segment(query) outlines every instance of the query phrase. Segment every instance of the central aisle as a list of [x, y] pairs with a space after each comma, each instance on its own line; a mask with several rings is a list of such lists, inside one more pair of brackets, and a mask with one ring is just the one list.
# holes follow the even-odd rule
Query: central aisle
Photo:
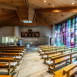
[[43, 59], [41, 59], [41, 55], [40, 57], [38, 51], [31, 51], [33, 52], [28, 51], [24, 57], [24, 59], [20, 70], [17, 77], [53, 77], [53, 75], [52, 75], [47, 72], [48, 70], [48, 69], [47, 65], [43, 64]]

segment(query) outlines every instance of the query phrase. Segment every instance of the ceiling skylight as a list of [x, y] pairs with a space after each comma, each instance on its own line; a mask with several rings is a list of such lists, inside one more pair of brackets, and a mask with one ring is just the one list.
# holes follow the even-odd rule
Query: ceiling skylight
[[27, 20], [23, 20], [24, 23], [32, 23], [32, 21]]

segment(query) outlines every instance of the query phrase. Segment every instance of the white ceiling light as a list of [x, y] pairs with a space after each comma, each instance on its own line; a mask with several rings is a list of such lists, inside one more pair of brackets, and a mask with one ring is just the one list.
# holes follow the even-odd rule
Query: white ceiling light
[[53, 5], [52, 5], [53, 7], [55, 6]]
[[76, 3], [72, 2], [72, 6], [73, 5]]
[[27, 20], [23, 20], [24, 23], [32, 23], [32, 21]]
[[44, 4], [45, 3], [48, 1], [44, 0]]

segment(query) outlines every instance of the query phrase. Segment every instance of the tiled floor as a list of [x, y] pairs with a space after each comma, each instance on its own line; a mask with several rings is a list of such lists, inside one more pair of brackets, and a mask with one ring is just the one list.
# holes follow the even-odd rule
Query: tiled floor
[[29, 52], [32, 50], [29, 50], [27, 51], [25, 57], [24, 55], [24, 59], [19, 72], [17, 77], [53, 77], [53, 75], [52, 75], [47, 72], [48, 70], [48, 69], [47, 65], [43, 64], [43, 59], [40, 58], [42, 57], [40, 57], [38, 52], [36, 47], [34, 51], [35, 52]]

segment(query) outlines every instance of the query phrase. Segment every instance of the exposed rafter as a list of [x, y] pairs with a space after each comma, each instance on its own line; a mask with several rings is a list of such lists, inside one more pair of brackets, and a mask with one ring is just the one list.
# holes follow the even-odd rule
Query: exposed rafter
[[48, 24], [38, 16], [36, 16], [36, 19], [46, 26], [50, 28], [51, 28], [51, 25]]
[[36, 12], [77, 12], [77, 7], [63, 7], [59, 8], [48, 8], [36, 9]]
[[17, 13], [21, 21], [24, 20], [28, 20], [28, 11], [26, 7], [18, 7], [17, 9]]
[[[39, 25], [35, 22], [31, 23], [28, 23], [24, 24], [24, 23], [20, 21], [20, 19], [16, 17], [17, 18], [13, 17], [9, 19], [8, 20], [1, 23], [0, 26], [0, 27], [5, 26], [36, 26]], [[4, 24], [3, 25], [3, 23], [4, 23]]]
[[15, 6], [9, 4], [3, 3], [0, 2], [0, 8], [13, 10], [17, 10]]
[[11, 13], [5, 14], [4, 15], [0, 15], [0, 20], [4, 20], [5, 18], [5, 20], [12, 17], [16, 16], [15, 12]]
[[12, 17], [1, 23], [0, 22], [0, 27], [5, 26], [6, 26], [12, 22], [16, 21], [18, 18], [15, 16]]
[[20, 20], [23, 21], [24, 20], [28, 20], [28, 0], [22, 0], [23, 2], [23, 6], [21, 7], [17, 7], [17, 10], [16, 10]]

